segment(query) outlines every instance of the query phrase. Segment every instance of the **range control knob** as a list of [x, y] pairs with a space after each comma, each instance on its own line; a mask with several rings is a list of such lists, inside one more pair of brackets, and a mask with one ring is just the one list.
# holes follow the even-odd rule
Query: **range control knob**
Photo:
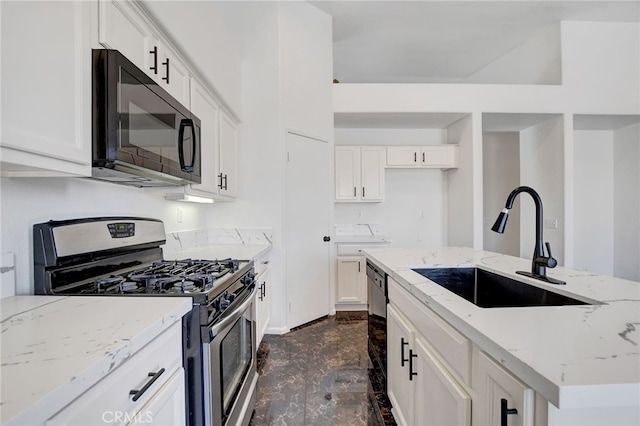
[[229, 307], [230, 301], [225, 299], [222, 299], [219, 304], [219, 307], [221, 311], [223, 311]]
[[226, 295], [226, 299], [230, 302], [232, 301], [236, 298], [236, 294], [234, 293], [229, 293]]
[[256, 275], [255, 273], [249, 272], [243, 278], [242, 276], [241, 282], [244, 284], [250, 284], [254, 279]]

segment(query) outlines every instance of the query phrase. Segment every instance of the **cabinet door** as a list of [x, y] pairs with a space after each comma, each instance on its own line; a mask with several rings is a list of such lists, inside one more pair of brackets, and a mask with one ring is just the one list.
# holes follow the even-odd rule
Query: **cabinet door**
[[409, 380], [409, 351], [413, 348], [414, 340], [414, 332], [408, 321], [399, 313], [395, 309], [393, 305], [389, 304], [387, 311], [387, 392], [393, 408], [392, 412], [396, 421], [401, 425], [411, 425], [415, 424], [413, 416], [414, 406], [414, 382]]
[[219, 160], [222, 183], [222, 187], [219, 194], [231, 197], [237, 197], [238, 179], [237, 167], [238, 131], [235, 122], [222, 111], [220, 113], [220, 143]]
[[260, 343], [265, 333], [270, 317], [270, 308], [269, 295], [270, 289], [268, 288], [269, 268], [265, 268], [256, 278], [257, 292], [256, 314], [257, 320], [257, 342]]
[[369, 201], [382, 201], [384, 198], [384, 170], [385, 156], [386, 152], [384, 147], [364, 147], [361, 148], [361, 199]]
[[127, 425], [132, 426], [155, 425], [163, 425], [182, 426], [186, 425], [185, 396], [185, 380], [184, 369], [180, 368], [169, 380], [138, 413], [136, 413]]
[[386, 148], [386, 163], [387, 167], [420, 167], [419, 152], [419, 147], [413, 146], [395, 146]]
[[358, 189], [360, 186], [360, 147], [340, 146], [335, 148], [335, 200], [349, 200], [354, 201], [359, 198]]
[[337, 303], [351, 303], [355, 304], [366, 303], [366, 284], [365, 280], [366, 274], [363, 257], [359, 256], [351, 257], [338, 257], [337, 264]]
[[201, 121], [201, 170], [202, 180], [201, 184], [191, 184], [192, 189], [210, 194], [217, 195], [219, 192], [221, 181], [219, 174], [219, 134], [218, 130], [219, 120], [219, 108], [217, 104], [204, 88], [198, 81], [193, 80], [191, 87], [191, 110]]
[[[475, 393], [473, 423], [477, 424], [500, 425], [502, 413], [506, 409], [518, 411], [506, 415], [507, 425], [512, 426], [533, 425], [535, 392], [509, 373], [483, 352], [477, 351], [476, 362], [473, 368]], [[506, 400], [506, 404], [502, 400]]]
[[91, 44], [91, 4], [87, 2], [65, 1], [56, 2], [45, 1], [1, 2], [2, 47], [0, 51], [2, 64], [1, 129], [0, 144], [3, 176], [46, 176], [60, 174], [74, 174], [87, 176], [91, 175]]
[[157, 80], [158, 84], [162, 87], [177, 100], [189, 109], [190, 103], [190, 74], [187, 67], [182, 61], [176, 52], [165, 42], [160, 44], [160, 54], [159, 71]]
[[433, 354], [431, 348], [418, 336], [415, 340], [415, 353], [417, 357], [413, 358], [413, 369], [417, 375], [413, 377], [415, 394], [415, 401], [419, 401], [415, 406], [414, 418], [418, 424], [426, 426], [453, 425], [463, 426], [471, 424], [471, 398], [446, 369], [442, 365]]
[[439, 145], [437, 146], [427, 146], [421, 148], [421, 167], [442, 168], [446, 168], [457, 167], [457, 145]]
[[[134, 8], [130, 2], [110, 0], [99, 0], [99, 42], [106, 48], [118, 50], [134, 64], [154, 78], [159, 75], [161, 58], [154, 58], [153, 50], [157, 43], [148, 26]], [[152, 69], [154, 62], [158, 66], [157, 70]]]

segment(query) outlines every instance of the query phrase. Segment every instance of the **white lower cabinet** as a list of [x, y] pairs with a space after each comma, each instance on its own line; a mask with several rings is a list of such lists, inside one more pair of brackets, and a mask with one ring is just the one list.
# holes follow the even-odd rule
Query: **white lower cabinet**
[[414, 425], [414, 400], [415, 394], [412, 382], [409, 378], [409, 350], [414, 344], [414, 335], [412, 326], [392, 305], [388, 305], [387, 314], [387, 393], [392, 406], [392, 413], [397, 423], [401, 425]]
[[402, 425], [471, 425], [471, 397], [441, 362], [434, 351], [409, 320], [390, 304], [387, 311], [388, 343], [388, 395], [393, 407], [392, 412], [397, 422]]
[[423, 338], [419, 337], [415, 342], [415, 348], [414, 371], [418, 375], [414, 377], [415, 401], [414, 415], [417, 422], [426, 425], [470, 425], [471, 419], [471, 397], [465, 390], [451, 375], [441, 363], [433, 351]]
[[341, 256], [337, 258], [337, 281], [336, 304], [355, 304], [362, 305], [366, 308], [367, 299], [366, 266], [366, 259], [362, 256]]
[[519, 426], [534, 425], [534, 412], [535, 392], [499, 365], [495, 361], [482, 351], [476, 351], [473, 368], [475, 397], [474, 406], [474, 424], [484, 425]]
[[546, 425], [548, 417], [548, 401], [507, 370], [444, 319], [419, 301], [392, 278], [388, 277], [389, 304], [387, 313], [388, 395], [393, 407], [392, 411], [397, 423], [404, 425], [483, 425], [515, 426]]
[[184, 425], [185, 421], [180, 422], [185, 418], [185, 380], [184, 369], [180, 368], [169, 380], [153, 397], [134, 417], [127, 425], [177, 425], [175, 426]]
[[47, 421], [45, 425], [75, 425], [79, 426], [104, 424], [123, 425], [131, 424], [164, 425], [180, 426], [186, 424], [185, 381], [184, 370], [182, 366], [182, 343], [181, 322], [177, 322], [94, 385]]
[[257, 329], [257, 344], [259, 345], [267, 329], [271, 314], [270, 301], [269, 274], [268, 260], [264, 259], [256, 261], [256, 280], [257, 292], [256, 307]]

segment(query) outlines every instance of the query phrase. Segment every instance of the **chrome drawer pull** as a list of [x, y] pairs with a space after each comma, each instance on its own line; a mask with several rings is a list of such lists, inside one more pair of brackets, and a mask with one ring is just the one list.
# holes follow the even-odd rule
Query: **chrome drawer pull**
[[128, 393], [131, 395], [134, 395], [132, 399], [134, 402], [138, 400], [161, 375], [165, 372], [165, 368], [161, 368], [157, 373], [153, 372], [148, 373], [148, 376], [152, 378], [139, 390], [132, 390]]

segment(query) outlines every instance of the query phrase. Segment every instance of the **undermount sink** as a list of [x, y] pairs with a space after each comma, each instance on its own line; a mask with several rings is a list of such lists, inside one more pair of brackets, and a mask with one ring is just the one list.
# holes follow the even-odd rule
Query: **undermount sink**
[[412, 269], [416, 272], [472, 303], [483, 308], [521, 307], [542, 306], [588, 305], [588, 303], [534, 286], [523, 282], [474, 267], [452, 267], [450, 268], [432, 268]]

